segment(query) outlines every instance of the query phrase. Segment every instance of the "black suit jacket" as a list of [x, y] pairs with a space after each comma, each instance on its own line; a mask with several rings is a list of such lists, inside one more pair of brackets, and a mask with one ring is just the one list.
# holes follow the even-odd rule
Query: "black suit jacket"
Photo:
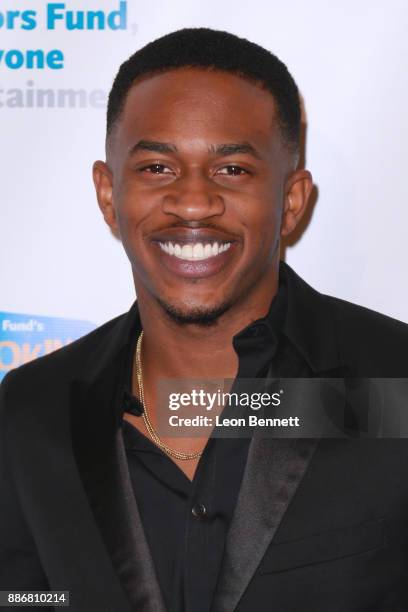
[[[0, 522], [0, 590], [70, 590], [72, 610], [164, 612], [163, 601], [130, 482], [120, 427], [119, 392], [137, 308], [136, 303], [128, 314], [118, 317], [67, 347], [10, 372], [1, 387]], [[406, 439], [273, 439], [254, 433], [238, 501], [227, 538], [222, 565], [211, 612], [353, 612], [405, 612], [408, 608], [408, 443]], [[307, 376], [322, 377], [339, 375], [379, 377], [407, 377], [408, 326], [363, 308], [316, 292], [283, 263], [288, 289], [288, 310], [284, 332], [307, 366]]]

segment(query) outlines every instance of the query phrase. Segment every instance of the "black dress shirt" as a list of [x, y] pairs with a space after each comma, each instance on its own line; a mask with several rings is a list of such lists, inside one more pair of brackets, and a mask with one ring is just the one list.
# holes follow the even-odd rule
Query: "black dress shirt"
[[[236, 503], [246, 462], [250, 438], [220, 438], [210, 437], [199, 462], [192, 482], [163, 451], [127, 421], [123, 420], [122, 429], [132, 485], [168, 612], [209, 612], [220, 568], [226, 536]], [[286, 284], [281, 281], [278, 293], [272, 300], [268, 315], [255, 321], [233, 337], [233, 345], [239, 359], [237, 379], [264, 377], [276, 354], [286, 311]], [[137, 406], [138, 399], [128, 397], [128, 405]], [[128, 368], [127, 386], [131, 389], [131, 368]]]

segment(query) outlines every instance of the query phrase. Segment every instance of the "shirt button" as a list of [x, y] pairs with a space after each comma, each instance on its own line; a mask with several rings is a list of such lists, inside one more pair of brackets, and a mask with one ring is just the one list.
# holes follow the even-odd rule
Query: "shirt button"
[[194, 518], [201, 520], [205, 518], [207, 511], [205, 506], [201, 503], [196, 503], [193, 507], [191, 511]]

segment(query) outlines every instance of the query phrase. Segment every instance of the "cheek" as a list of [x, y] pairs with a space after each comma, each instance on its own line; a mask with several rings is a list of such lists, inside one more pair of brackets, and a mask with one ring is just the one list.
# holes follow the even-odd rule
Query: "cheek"
[[242, 203], [238, 212], [242, 226], [244, 227], [246, 241], [251, 244], [251, 250], [257, 250], [267, 248], [276, 238], [280, 231], [282, 208], [282, 190], [276, 188], [275, 192], [270, 188], [261, 190], [252, 198]]
[[260, 227], [260, 233], [268, 234], [271, 240], [280, 235], [280, 229], [282, 216], [284, 193], [283, 186], [271, 186], [269, 191], [265, 193], [259, 209], [258, 220]]
[[140, 231], [146, 219], [151, 218], [154, 204], [148, 194], [140, 192], [131, 180], [122, 180], [117, 188], [113, 190], [113, 198], [116, 214], [122, 237], [133, 242], [140, 238]]

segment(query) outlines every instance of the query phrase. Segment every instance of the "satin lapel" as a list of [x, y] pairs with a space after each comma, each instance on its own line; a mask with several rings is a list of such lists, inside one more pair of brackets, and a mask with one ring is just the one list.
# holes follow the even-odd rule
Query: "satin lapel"
[[[319, 443], [318, 439], [294, 439], [262, 438], [262, 432], [255, 432], [249, 448], [248, 458], [238, 499], [227, 537], [222, 565], [213, 601], [212, 612], [232, 612], [236, 607], [268, 547], [271, 543], [290, 503], [307, 470], [308, 466]], [[268, 378], [282, 378], [335, 377], [344, 375], [344, 368], [339, 357], [335, 323], [325, 297], [311, 288], [285, 263], [281, 262], [280, 270], [281, 280], [287, 284], [288, 309], [278, 353], [267, 375]]]
[[212, 607], [212, 612], [232, 612], [237, 605], [276, 532], [290, 502], [306, 471], [317, 445], [317, 441], [310, 439], [283, 439], [261, 438], [255, 433], [250, 446], [246, 468], [236, 508], [227, 537], [223, 561]]
[[[105, 354], [104, 367], [99, 369], [92, 382], [77, 381], [73, 386], [71, 406], [71, 430], [75, 457], [88, 500], [113, 567], [112, 579], [118, 578], [127, 596], [130, 608], [142, 612], [165, 612], [162, 596], [131, 484], [122, 435], [120, 407], [124, 367], [129, 356], [129, 344], [125, 344], [114, 354]], [[122, 609], [115, 606], [115, 612]]]

